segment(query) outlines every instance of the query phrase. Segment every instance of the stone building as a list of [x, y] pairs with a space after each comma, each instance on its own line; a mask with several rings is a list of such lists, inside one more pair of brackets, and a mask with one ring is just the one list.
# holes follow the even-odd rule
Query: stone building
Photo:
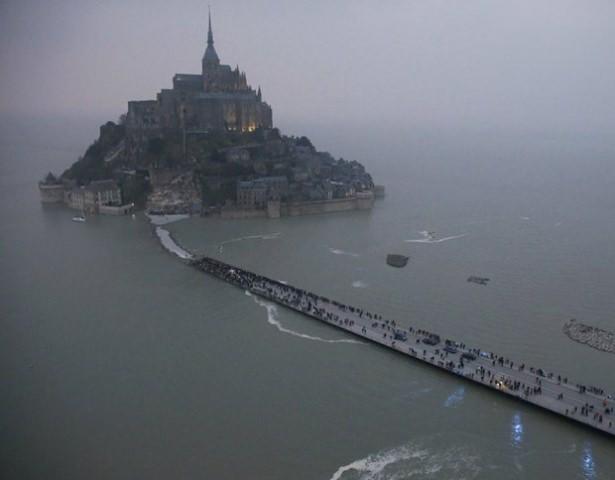
[[265, 208], [268, 200], [279, 200], [287, 196], [289, 189], [288, 179], [284, 176], [271, 176], [269, 177], [262, 177], [249, 181], [239, 181], [237, 185], [237, 193], [236, 198], [238, 207], [250, 209], [259, 208]]
[[99, 213], [100, 207], [107, 206], [121, 206], [121, 192], [119, 187], [115, 181], [111, 180], [101, 180], [99, 181], [92, 181], [89, 185], [76, 188], [66, 191], [64, 201], [71, 208], [87, 213], [92, 214]]
[[173, 78], [173, 88], [160, 90], [155, 100], [135, 101], [128, 102], [128, 111], [126, 119], [127, 137], [133, 150], [145, 140], [170, 132], [177, 131], [189, 133], [200, 133], [212, 131], [233, 131], [246, 132], [261, 128], [272, 128], [272, 111], [270, 106], [262, 100], [260, 86], [256, 92], [248, 83], [245, 72], [240, 71], [238, 66], [234, 68], [228, 65], [222, 64], [215, 49], [210, 14], [206, 49], [202, 59], [200, 74], [188, 74], [178, 73]]
[[236, 199], [238, 207], [246, 209], [258, 209], [266, 207], [268, 196], [268, 189], [266, 183], [255, 181], [240, 181], [237, 185], [237, 194]]
[[279, 199], [283, 198], [288, 194], [289, 186], [288, 180], [286, 176], [269, 176], [267, 177], [262, 177], [256, 180], [263, 183], [267, 186], [269, 195], [270, 198]]

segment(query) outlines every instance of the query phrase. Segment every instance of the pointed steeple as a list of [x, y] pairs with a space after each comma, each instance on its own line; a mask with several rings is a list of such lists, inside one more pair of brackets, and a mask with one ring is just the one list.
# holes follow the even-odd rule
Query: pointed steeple
[[207, 42], [208, 46], [213, 46], [214, 43], [211, 22], [211, 9], [209, 5], [208, 10], [208, 37]]
[[220, 61], [214, 47], [214, 43], [211, 22], [211, 11], [209, 8], [208, 23], [208, 28], [207, 45], [203, 59], [203, 69], [207, 65], [219, 65]]
[[257, 96], [258, 100], [261, 100], [262, 96], [260, 84], [258, 87]]

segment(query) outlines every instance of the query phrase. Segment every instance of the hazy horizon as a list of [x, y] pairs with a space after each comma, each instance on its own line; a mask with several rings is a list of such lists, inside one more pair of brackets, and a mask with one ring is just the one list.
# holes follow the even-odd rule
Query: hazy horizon
[[[479, 0], [463, 4], [449, 1], [419, 2], [392, 1], [377, 5], [367, 2], [295, 2], [255, 1], [211, 2], [216, 48], [223, 63], [238, 64], [254, 87], [262, 86], [264, 99], [273, 107], [275, 125], [338, 125], [342, 128], [374, 126], [378, 129], [397, 131], [418, 127], [496, 129], [609, 133], [615, 126], [615, 73], [610, 50], [615, 41], [615, 4], [601, 1], [582, 3], [567, 1], [525, 1], [503, 4]], [[198, 73], [206, 39], [207, 4], [201, 1], [163, 2], [110, 1], [103, 4], [73, 1], [40, 2], [8, 0], [0, 5], [0, 58], [4, 67], [0, 92], [1, 113], [13, 117], [86, 116], [101, 124], [102, 119], [116, 120], [126, 110], [127, 100], [154, 98], [161, 88], [169, 88], [174, 73]]]

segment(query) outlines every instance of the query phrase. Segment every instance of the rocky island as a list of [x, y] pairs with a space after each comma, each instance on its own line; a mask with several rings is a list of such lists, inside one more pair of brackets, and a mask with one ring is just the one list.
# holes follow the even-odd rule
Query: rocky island
[[99, 137], [73, 165], [58, 177], [50, 173], [39, 184], [42, 202], [62, 203], [84, 212], [117, 214], [128, 213], [133, 207], [142, 208], [153, 214], [190, 214], [217, 215], [223, 218], [278, 217], [371, 208], [375, 197], [384, 195], [384, 187], [375, 185], [371, 176], [359, 162], [335, 158], [327, 152], [318, 151], [307, 137], [286, 136], [273, 126], [271, 107], [264, 101], [260, 87], [256, 91], [248, 84], [245, 72], [221, 63], [215, 49], [210, 15], [206, 46], [199, 74], [175, 74], [171, 89], [162, 89], [153, 100], [129, 101], [127, 112], [116, 122], [109, 122], [100, 127]]

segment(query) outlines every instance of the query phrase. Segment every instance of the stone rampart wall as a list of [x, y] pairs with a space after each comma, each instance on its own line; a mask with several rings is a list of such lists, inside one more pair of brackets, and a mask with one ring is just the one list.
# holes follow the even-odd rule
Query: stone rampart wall
[[290, 202], [281, 204], [281, 216], [296, 216], [318, 214], [331, 213], [354, 210], [361, 209], [367, 209], [371, 208], [372, 200], [366, 199], [349, 198], [347, 199], [339, 199], [308, 202]]
[[99, 206], [99, 214], [116, 215], [125, 215], [130, 214], [133, 208], [132, 204], [126, 204], [128, 205], [116, 206], [107, 206], [103, 205]]
[[295, 202], [269, 202], [266, 209], [257, 209], [222, 208], [220, 212], [220, 218], [225, 219], [268, 218], [276, 218], [290, 216], [296, 216], [322, 214], [356, 210], [368, 210], [372, 208], [373, 204], [373, 196], [366, 195], [362, 197], [355, 197], [344, 199], [338, 199], [317, 201]]
[[263, 209], [245, 209], [223, 208], [220, 212], [220, 217], [223, 219], [236, 219], [259, 218], [267, 218], [267, 210]]
[[63, 185], [49, 185], [39, 184], [39, 190], [41, 198], [41, 202], [46, 203], [62, 203], [64, 200], [64, 193], [65, 189]]

